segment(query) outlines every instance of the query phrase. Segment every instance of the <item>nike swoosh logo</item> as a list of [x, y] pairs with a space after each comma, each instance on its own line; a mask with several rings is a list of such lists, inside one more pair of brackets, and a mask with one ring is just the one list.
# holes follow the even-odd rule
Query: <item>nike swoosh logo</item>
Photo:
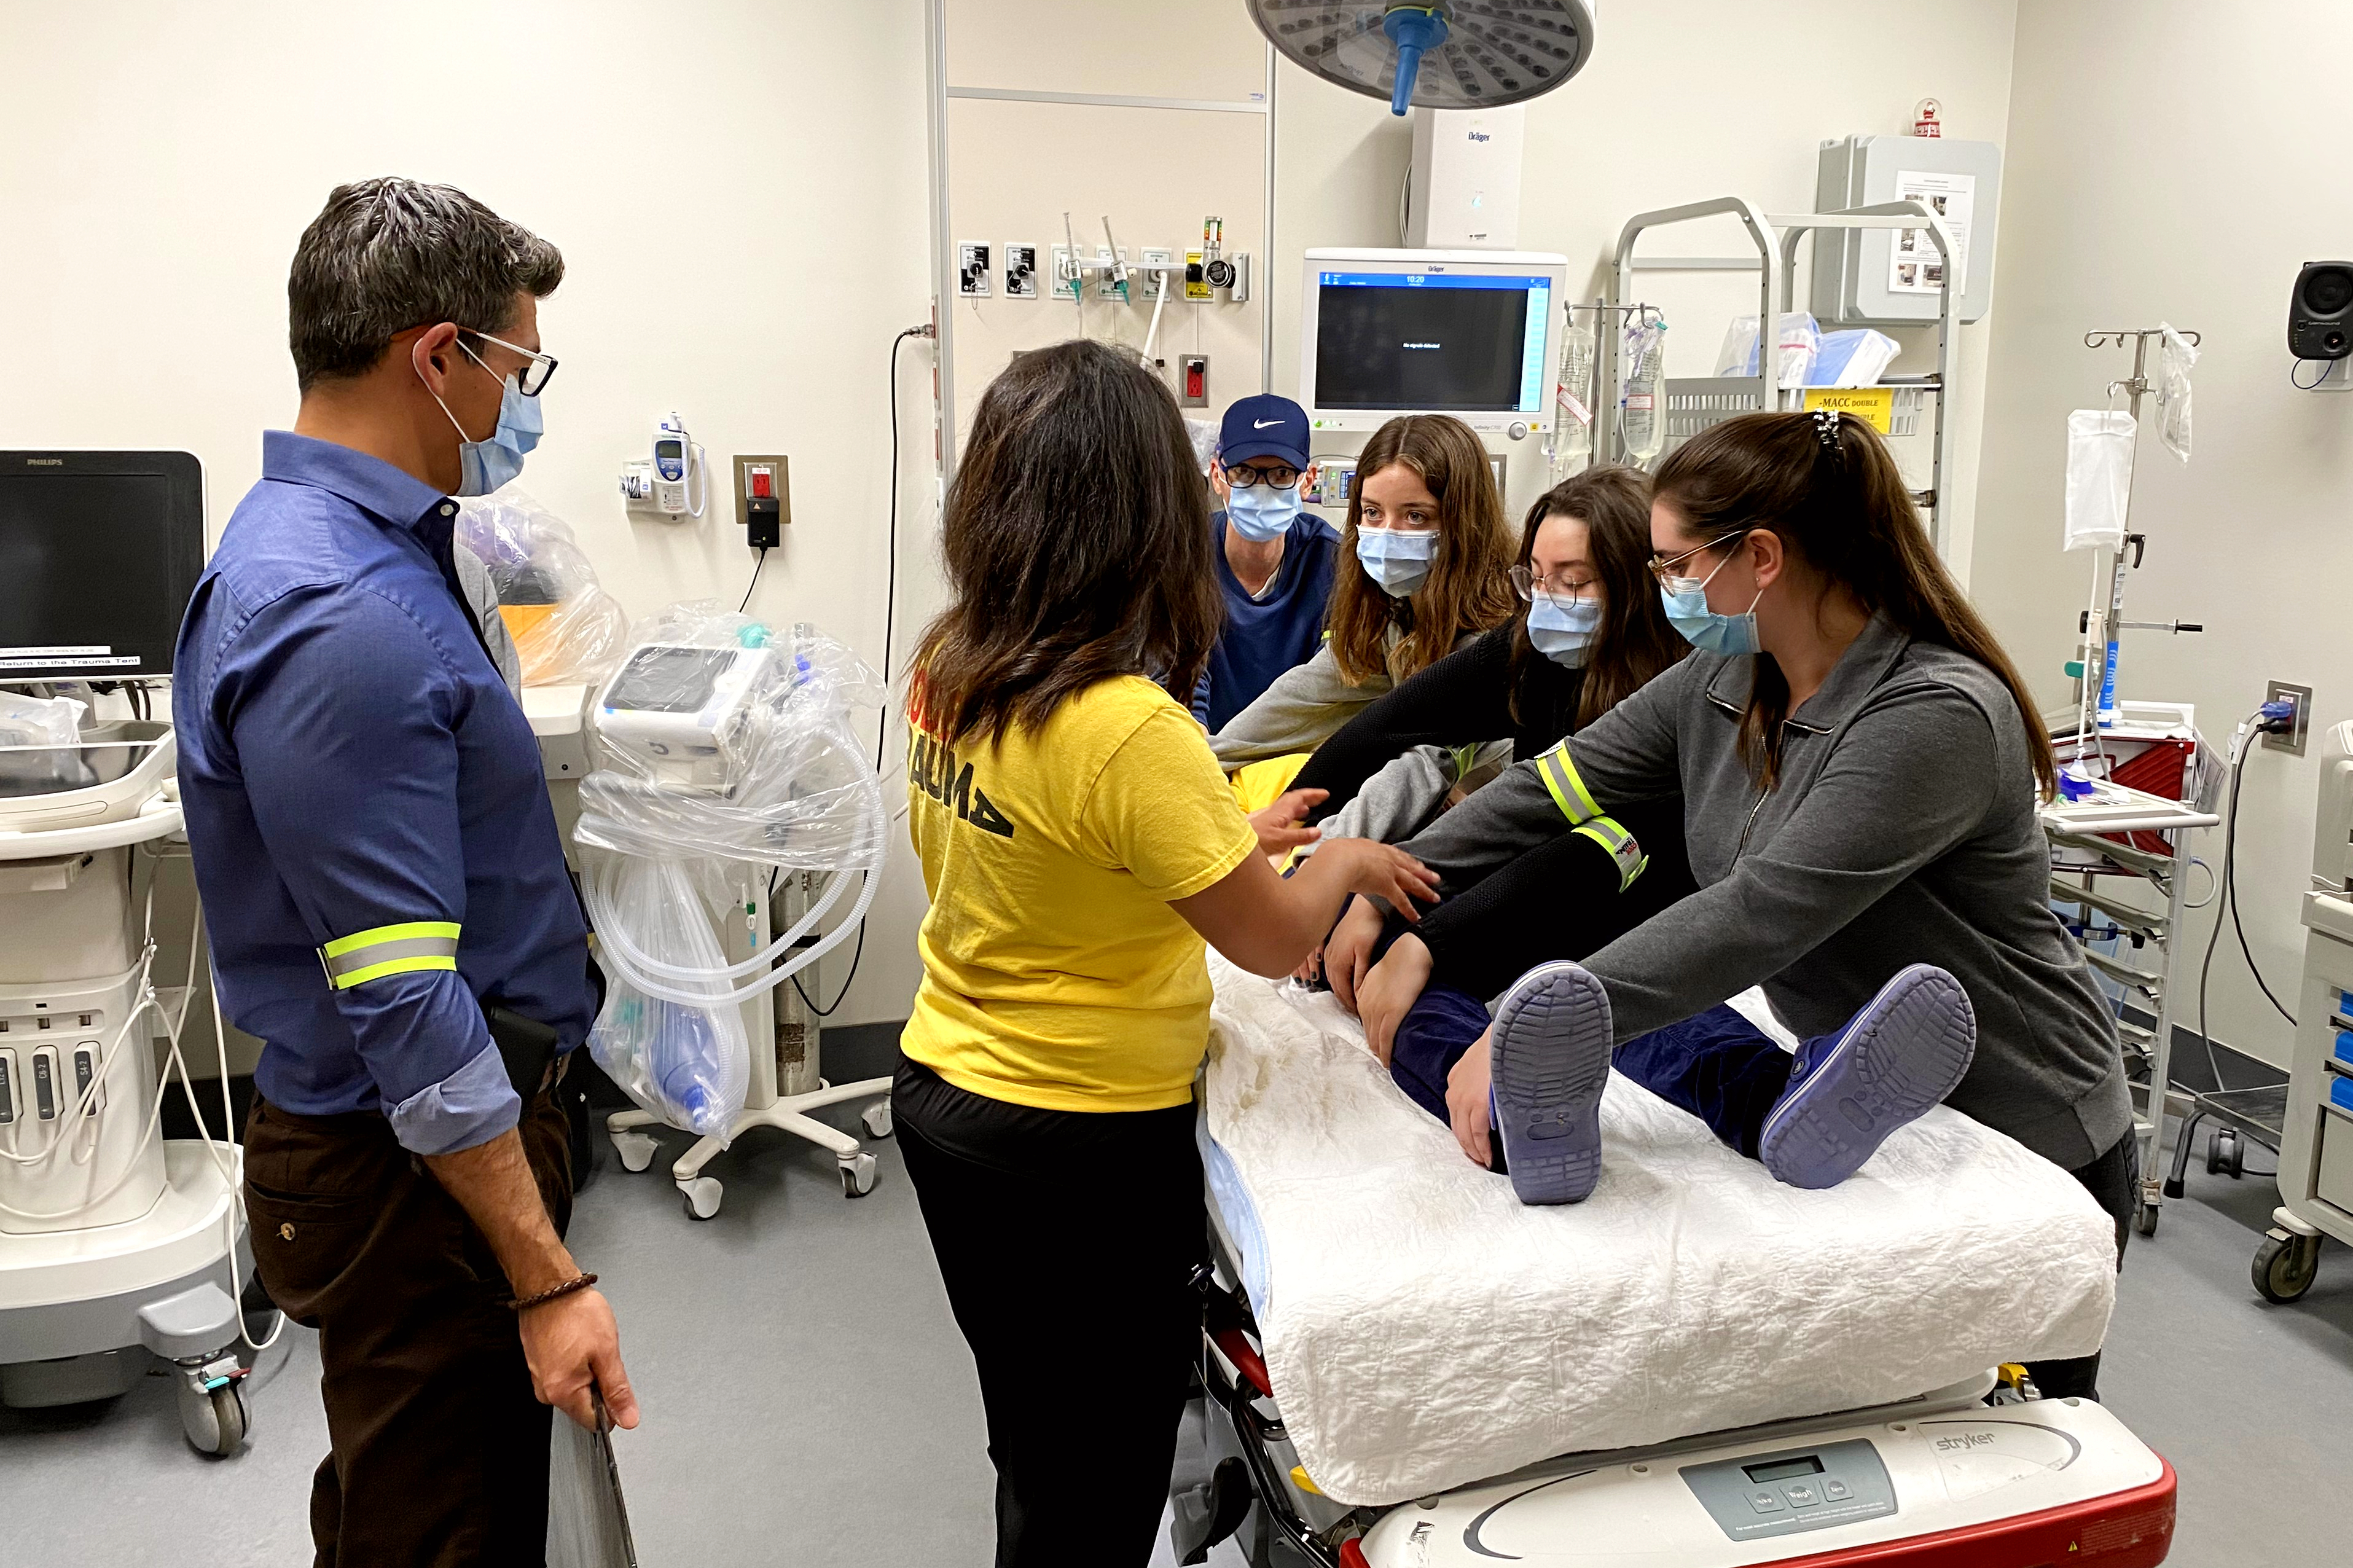
[[1253, 429], [1261, 429], [1278, 425], [1283, 422], [1280, 419], [1268, 421], [1254, 421]]

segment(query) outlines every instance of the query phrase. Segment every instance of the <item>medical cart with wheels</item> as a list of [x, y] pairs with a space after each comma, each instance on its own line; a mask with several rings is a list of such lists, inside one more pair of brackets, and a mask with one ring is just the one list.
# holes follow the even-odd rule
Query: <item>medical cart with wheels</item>
[[2278, 1183], [2282, 1203], [2253, 1261], [2253, 1281], [2259, 1293], [2273, 1303], [2293, 1302], [2305, 1294], [2315, 1279], [2324, 1236], [2353, 1244], [2353, 721], [2331, 726], [2322, 754], [2312, 888], [2304, 895], [2302, 920], [2308, 932], [2295, 1050], [2283, 1118]]
[[[877, 1162], [857, 1139], [807, 1114], [828, 1106], [871, 1098], [860, 1118], [871, 1137], [883, 1139], [892, 1132], [888, 1076], [834, 1086], [819, 1076], [821, 1022], [805, 998], [822, 995], [818, 964], [812, 963], [789, 984], [762, 992], [740, 1004], [748, 1038], [753, 1042], [750, 1086], [744, 1109], [723, 1132], [701, 1139], [670, 1167], [688, 1218], [707, 1221], [718, 1213], [724, 1190], [719, 1179], [702, 1174], [705, 1166], [750, 1128], [776, 1128], [833, 1152], [846, 1198], [862, 1197], [873, 1189]], [[649, 1168], [659, 1145], [645, 1128], [661, 1125], [660, 1118], [642, 1108], [609, 1114], [606, 1124], [624, 1168], [636, 1173]], [[789, 927], [806, 914], [822, 873], [788, 873], [781, 876], [773, 905]], [[732, 960], [766, 946], [771, 937], [771, 910], [768, 902], [750, 899], [758, 907], [748, 927], [731, 929]], [[773, 1040], [774, 1050], [759, 1048]]]
[[0, 748], [0, 1402], [17, 1408], [70, 1404], [113, 1397], [129, 1390], [153, 1354], [176, 1369], [180, 1420], [190, 1445], [207, 1457], [236, 1453], [249, 1429], [230, 1253], [244, 1274], [251, 1259], [237, 1195], [240, 1151], [234, 1143], [162, 1139], [154, 1039], [167, 1021], [151, 971], [155, 954], [142, 896], [161, 844], [182, 832], [182, 811], [166, 791], [175, 755], [169, 725], [120, 720], [86, 728], [80, 747]]
[[[2124, 989], [2126, 1003], [2151, 1019], [2146, 1026], [2120, 1016], [2117, 1025], [2128, 1063], [2147, 1069], [2133, 1084], [2141, 1189], [2134, 1211], [2134, 1228], [2144, 1236], [2156, 1233], [2164, 1197], [2179, 1195], [2179, 1171], [2168, 1182], [2159, 1174], [2165, 1118], [2169, 1108], [2184, 1115], [2179, 1158], [2186, 1162], [2195, 1114], [2229, 1117], [2230, 1108], [2206, 1104], [2216, 1097], [2188, 1096], [2172, 1086], [2171, 1063], [2178, 934], [2182, 928], [2190, 831], [2218, 825], [2217, 813], [2100, 779], [2088, 799], [2044, 802], [2039, 814], [2054, 859], [2049, 891], [2053, 904], [2076, 906], [2081, 916], [2070, 923], [2095, 975]], [[2101, 883], [2119, 880], [2151, 884], [2165, 906], [2158, 914], [2101, 889]], [[2146, 957], [2136, 964], [2091, 946], [2094, 930], [2111, 930]]]

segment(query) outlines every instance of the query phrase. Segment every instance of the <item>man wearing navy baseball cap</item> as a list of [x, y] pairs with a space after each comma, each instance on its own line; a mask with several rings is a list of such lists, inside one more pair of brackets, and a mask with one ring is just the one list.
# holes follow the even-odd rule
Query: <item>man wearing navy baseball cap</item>
[[1315, 475], [1308, 455], [1309, 425], [1303, 408], [1285, 397], [1262, 395], [1239, 399], [1225, 415], [1210, 478], [1223, 507], [1212, 518], [1218, 535], [1214, 567], [1227, 604], [1228, 622], [1194, 702], [1194, 713], [1213, 734], [1264, 692], [1282, 673], [1313, 656], [1320, 643], [1333, 581], [1338, 535], [1302, 502]]

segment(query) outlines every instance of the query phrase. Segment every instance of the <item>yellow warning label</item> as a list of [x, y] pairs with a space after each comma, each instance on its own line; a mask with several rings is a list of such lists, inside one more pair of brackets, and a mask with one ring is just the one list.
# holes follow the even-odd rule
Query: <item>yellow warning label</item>
[[1204, 260], [1204, 253], [1198, 249], [1186, 252], [1185, 259], [1187, 269], [1184, 296], [1187, 301], [1207, 302], [1214, 299], [1213, 288], [1205, 281], [1201, 281]]
[[1811, 387], [1805, 389], [1802, 407], [1808, 412], [1825, 410], [1842, 412], [1864, 419], [1883, 435], [1891, 434], [1895, 389], [1888, 387]]

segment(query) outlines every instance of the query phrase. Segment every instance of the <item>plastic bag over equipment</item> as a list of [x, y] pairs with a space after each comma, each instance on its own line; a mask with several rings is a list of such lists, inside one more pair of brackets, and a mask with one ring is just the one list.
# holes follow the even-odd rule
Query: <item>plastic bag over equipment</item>
[[462, 502], [455, 537], [486, 566], [497, 592], [501, 617], [519, 653], [524, 684], [596, 683], [609, 673], [628, 645], [628, 621], [619, 603], [601, 588], [594, 569], [566, 524], [530, 496], [512, 487]]
[[[648, 1111], [704, 1136], [723, 1132], [744, 1105], [751, 1050], [737, 1007], [790, 977], [852, 934], [871, 906], [886, 850], [887, 818], [880, 781], [855, 733], [850, 715], [886, 700], [881, 679], [852, 652], [804, 623], [783, 636], [712, 601], [674, 606], [636, 630], [627, 655], [599, 694], [594, 712], [599, 768], [583, 780], [575, 842], [583, 850], [584, 891], [611, 986], [589, 1043], [596, 1061]], [[718, 932], [749, 921], [778, 872], [830, 872], [825, 890], [803, 917], [741, 961], [729, 963]], [[855, 871], [859, 897], [828, 934], [810, 939], [850, 889]]]

